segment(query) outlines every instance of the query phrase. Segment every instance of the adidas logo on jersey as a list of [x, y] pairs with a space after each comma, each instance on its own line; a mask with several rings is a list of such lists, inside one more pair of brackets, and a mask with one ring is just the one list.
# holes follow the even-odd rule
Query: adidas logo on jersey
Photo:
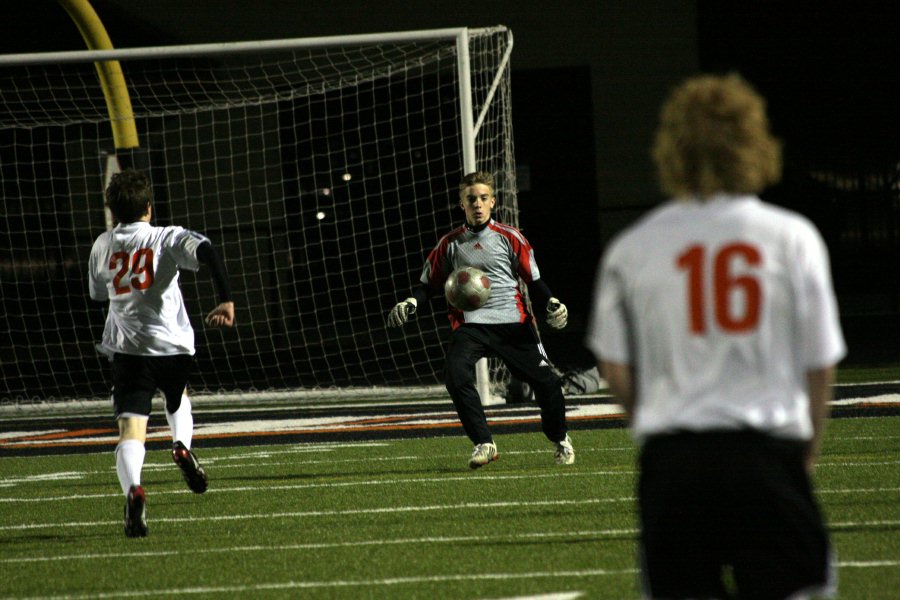
[[483, 248], [479, 242], [476, 242], [473, 248], [478, 250], [482, 250]]

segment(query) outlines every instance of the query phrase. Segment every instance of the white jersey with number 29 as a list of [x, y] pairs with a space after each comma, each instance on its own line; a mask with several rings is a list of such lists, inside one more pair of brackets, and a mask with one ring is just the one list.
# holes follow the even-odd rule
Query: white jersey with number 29
[[91, 298], [98, 301], [109, 300], [109, 308], [101, 346], [105, 352], [152, 356], [195, 354], [194, 335], [178, 283], [180, 269], [198, 271], [197, 248], [208, 239], [198, 233], [176, 226], [159, 227], [140, 221], [118, 225], [112, 230], [100, 235], [92, 247], [89, 265], [89, 289]]
[[834, 365], [845, 355], [826, 247], [818, 231], [804, 216], [768, 204], [753, 196], [717, 196], [705, 201], [673, 201], [656, 208], [612, 242], [603, 259], [595, 293], [594, 310], [586, 344], [603, 361], [634, 366], [636, 403], [632, 432], [638, 442], [655, 433], [750, 428], [783, 438], [807, 440], [812, 434], [805, 372]]

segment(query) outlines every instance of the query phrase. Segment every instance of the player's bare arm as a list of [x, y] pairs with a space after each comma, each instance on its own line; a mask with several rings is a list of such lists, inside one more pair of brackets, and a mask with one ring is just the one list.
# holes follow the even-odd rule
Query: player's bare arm
[[630, 422], [633, 416], [635, 405], [633, 370], [631, 365], [602, 361], [598, 361], [598, 367], [613, 393], [623, 406]]
[[809, 443], [806, 460], [806, 467], [808, 471], [812, 472], [819, 455], [826, 421], [828, 413], [828, 409], [832, 394], [832, 385], [834, 378], [834, 367], [825, 367], [827, 368], [807, 371], [807, 378], [810, 407], [810, 413], [813, 429], [813, 436]]

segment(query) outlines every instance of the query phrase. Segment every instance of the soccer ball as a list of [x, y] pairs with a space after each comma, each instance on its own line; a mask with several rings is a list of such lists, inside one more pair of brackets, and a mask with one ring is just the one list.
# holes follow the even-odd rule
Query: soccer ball
[[484, 305], [491, 295], [491, 283], [488, 277], [480, 270], [474, 267], [464, 266], [453, 271], [448, 278], [444, 287], [446, 299], [452, 306], [462, 311], [473, 311]]

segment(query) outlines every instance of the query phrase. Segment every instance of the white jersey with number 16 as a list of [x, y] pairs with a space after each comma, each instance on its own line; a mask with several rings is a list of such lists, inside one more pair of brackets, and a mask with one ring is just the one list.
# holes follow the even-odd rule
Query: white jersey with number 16
[[846, 354], [825, 246], [816, 228], [803, 216], [765, 203], [754, 196], [722, 196], [705, 201], [670, 202], [656, 209], [614, 240], [605, 256], [595, 293], [598, 297], [586, 343], [604, 361], [634, 366], [637, 399], [632, 432], [639, 441], [656, 433], [750, 428], [783, 438], [806, 440], [812, 436], [805, 372], [836, 363]]

